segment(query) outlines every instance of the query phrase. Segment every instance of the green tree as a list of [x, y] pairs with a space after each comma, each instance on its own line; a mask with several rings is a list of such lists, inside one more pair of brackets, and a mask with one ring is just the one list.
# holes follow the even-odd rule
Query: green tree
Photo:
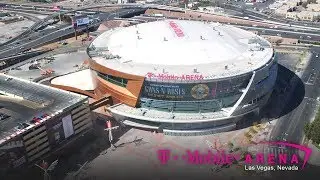
[[301, 6], [305, 8], [307, 7], [308, 3], [307, 2], [303, 2]]
[[234, 145], [232, 142], [228, 142], [228, 145], [229, 149], [233, 149]]
[[282, 43], [282, 39], [278, 39], [276, 42], [277, 47], [278, 46]]
[[318, 115], [318, 117], [313, 123], [312, 121], [311, 134], [311, 138], [313, 141], [314, 142], [317, 144], [319, 144], [320, 142], [320, 119]]
[[307, 138], [310, 139], [311, 139], [310, 132], [310, 123], [306, 123], [308, 124], [305, 124], [304, 128], [304, 132]]
[[319, 108], [316, 116], [313, 122], [311, 123], [306, 124], [304, 128], [304, 132], [305, 132], [307, 138], [312, 140], [314, 144], [320, 144], [320, 110]]

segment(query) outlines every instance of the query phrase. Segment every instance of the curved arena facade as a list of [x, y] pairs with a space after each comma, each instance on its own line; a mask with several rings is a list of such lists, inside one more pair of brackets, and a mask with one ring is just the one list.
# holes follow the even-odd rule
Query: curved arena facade
[[94, 72], [97, 84], [95, 94], [99, 96], [111, 94], [114, 105], [108, 108], [115, 118], [127, 125], [161, 131], [169, 135], [199, 135], [210, 134], [234, 129], [238, 120], [246, 114], [257, 111], [266, 104], [273, 90], [277, 75], [277, 64], [271, 44], [262, 38], [254, 34], [232, 26], [205, 22], [177, 20], [163, 20], [110, 30], [97, 37], [88, 48], [91, 68]]

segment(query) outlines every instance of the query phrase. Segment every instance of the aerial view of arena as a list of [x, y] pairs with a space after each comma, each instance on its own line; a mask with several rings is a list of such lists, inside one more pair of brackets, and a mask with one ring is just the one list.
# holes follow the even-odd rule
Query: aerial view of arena
[[[109, 108], [113, 115], [124, 123], [129, 125], [163, 130], [166, 134], [175, 133], [196, 133], [203, 134], [230, 130], [234, 128], [237, 117], [253, 111], [259, 111], [259, 107], [263, 106], [269, 98], [276, 80], [277, 72], [277, 64], [271, 44], [255, 34], [230, 26], [217, 23], [210, 23], [193, 21], [173, 20], [166, 20], [141, 24], [103, 33], [92, 42], [88, 49], [89, 56], [91, 57], [90, 66], [96, 75], [97, 87], [97, 94], [108, 92], [118, 101], [122, 102]], [[161, 30], [154, 34], [154, 29]]]
[[320, 87], [320, 0], [216, 0], [200, 1], [158, 0], [5, 0], [0, 3], [0, 180], [24, 179], [67, 180], [144, 179], [224, 179], [228, 180], [243, 179], [318, 179], [320, 162]]

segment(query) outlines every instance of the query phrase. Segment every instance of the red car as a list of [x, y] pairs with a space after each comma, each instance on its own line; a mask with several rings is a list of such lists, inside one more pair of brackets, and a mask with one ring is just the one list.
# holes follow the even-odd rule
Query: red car
[[43, 119], [49, 116], [46, 112], [45, 115], [44, 113], [41, 117], [40, 115], [40, 118]]
[[37, 117], [34, 117], [32, 121], [32, 123], [39, 123], [41, 119]]

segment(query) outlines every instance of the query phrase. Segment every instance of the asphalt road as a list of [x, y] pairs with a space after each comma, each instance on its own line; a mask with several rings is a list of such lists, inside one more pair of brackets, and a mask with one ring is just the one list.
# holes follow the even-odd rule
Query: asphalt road
[[27, 37], [22, 38], [17, 40], [12, 43], [1, 46], [0, 47], [0, 54], [4, 51], [9, 50], [16, 47], [17, 46], [24, 44], [37, 39], [38, 38], [42, 36], [44, 36], [53, 32], [58, 31], [60, 30], [58, 29], [63, 29], [69, 26], [72, 26], [69, 24], [62, 24], [64, 25], [60, 25], [58, 28], [46, 29], [36, 32], [33, 33]]
[[[7, 45], [1, 49], [0, 50], [0, 58], [2, 58], [17, 54], [26, 50], [33, 48], [38, 47], [47, 43], [48, 42], [52, 41], [64, 36], [70, 35], [74, 33], [74, 28], [70, 25], [63, 25], [62, 27], [46, 30], [43, 32], [35, 33], [34, 35], [21, 40], [21, 42], [18, 41]], [[88, 26], [88, 28], [93, 27], [99, 26], [101, 22], [102, 21], [108, 20], [112, 19], [116, 17], [120, 17], [125, 16], [129, 14], [141, 11], [141, 9], [121, 9], [110, 13], [104, 13], [98, 14], [93, 18], [99, 18], [101, 21], [96, 21]], [[84, 31], [86, 31], [87, 27], [83, 26], [85, 27], [79, 27], [77, 28], [77, 32]]]
[[271, 29], [273, 28], [257, 27], [247, 26], [239, 25], [235, 25], [238, 27], [247, 30], [259, 31], [260, 33], [261, 34], [266, 35], [277, 36], [278, 34], [282, 37], [287, 38], [301, 39], [305, 40], [320, 41], [320, 32], [309, 30], [287, 29], [281, 28]]
[[[276, 36], [280, 35], [280, 37], [297, 39], [315, 41], [320, 41], [320, 32], [316, 30], [297, 29], [297, 28], [287, 26], [289, 27], [285, 28], [287, 27], [269, 28], [256, 26], [246, 25], [241, 25], [233, 23], [228, 23], [231, 25], [241, 28], [245, 30], [257, 31], [262, 35], [267, 35]], [[150, 21], [155, 20], [158, 18], [152, 17], [133, 17], [132, 20], [143, 20]], [[177, 18], [170, 18], [173, 19], [179, 19]]]
[[[316, 111], [319, 107], [320, 103], [317, 99], [320, 95], [320, 89], [318, 88], [320, 81], [320, 58], [316, 58], [316, 54], [320, 52], [320, 48], [312, 48], [311, 50], [313, 53], [308, 65], [303, 73], [301, 80], [295, 76], [291, 80], [288, 84], [292, 87], [285, 93], [289, 93], [288, 98], [284, 99], [284, 107], [291, 106], [296, 99], [295, 99], [299, 94], [304, 93], [304, 97], [299, 106], [290, 112], [279, 118], [276, 124], [274, 129], [272, 130], [270, 138], [275, 141], [279, 140], [284, 141], [292, 142], [298, 144], [302, 143], [303, 135], [303, 129], [305, 124], [311, 120], [314, 116]], [[289, 157], [293, 154], [298, 154], [297, 150], [285, 147], [268, 146], [264, 149], [265, 153], [272, 153], [276, 155], [276, 156], [281, 153], [287, 153]], [[316, 167], [311, 167], [305, 173], [312, 171], [314, 173], [320, 173], [319, 169], [315, 172]], [[271, 175], [278, 176], [282, 176], [283, 174], [276, 172]], [[304, 87], [300, 88], [299, 82], [303, 81]]]
[[261, 13], [257, 11], [251, 10], [245, 6], [243, 7], [237, 7], [233, 5], [232, 6], [228, 5], [224, 6], [223, 7], [233, 10], [237, 11], [242, 12], [244, 17], [246, 17], [246, 16], [251, 18], [255, 17], [258, 19], [263, 19], [277, 22], [282, 23], [294, 25], [301, 26], [319, 27], [319, 23], [307, 22], [291, 21], [293, 20], [284, 19], [273, 17], [269, 15]]
[[[294, 110], [279, 119], [277, 124], [273, 130], [271, 134], [272, 137], [282, 137], [289, 141], [297, 143], [301, 143], [303, 132], [303, 127], [305, 123], [309, 121], [314, 114], [315, 109], [316, 105], [320, 103], [316, 100], [320, 95], [320, 90], [318, 86], [320, 82], [320, 58], [316, 58], [316, 54], [320, 52], [320, 48], [312, 48], [313, 53], [308, 65], [303, 73], [301, 79], [303, 83], [304, 81], [304, 98], [298, 107]], [[288, 105], [292, 104], [290, 100], [294, 98], [298, 93], [303, 93], [303, 92], [297, 92], [295, 88], [297, 88], [298, 79], [293, 79], [291, 86], [291, 91], [287, 93], [292, 93], [288, 100], [286, 104]], [[293, 77], [296, 78], [297, 76]], [[282, 135], [287, 134], [289, 135]]]

